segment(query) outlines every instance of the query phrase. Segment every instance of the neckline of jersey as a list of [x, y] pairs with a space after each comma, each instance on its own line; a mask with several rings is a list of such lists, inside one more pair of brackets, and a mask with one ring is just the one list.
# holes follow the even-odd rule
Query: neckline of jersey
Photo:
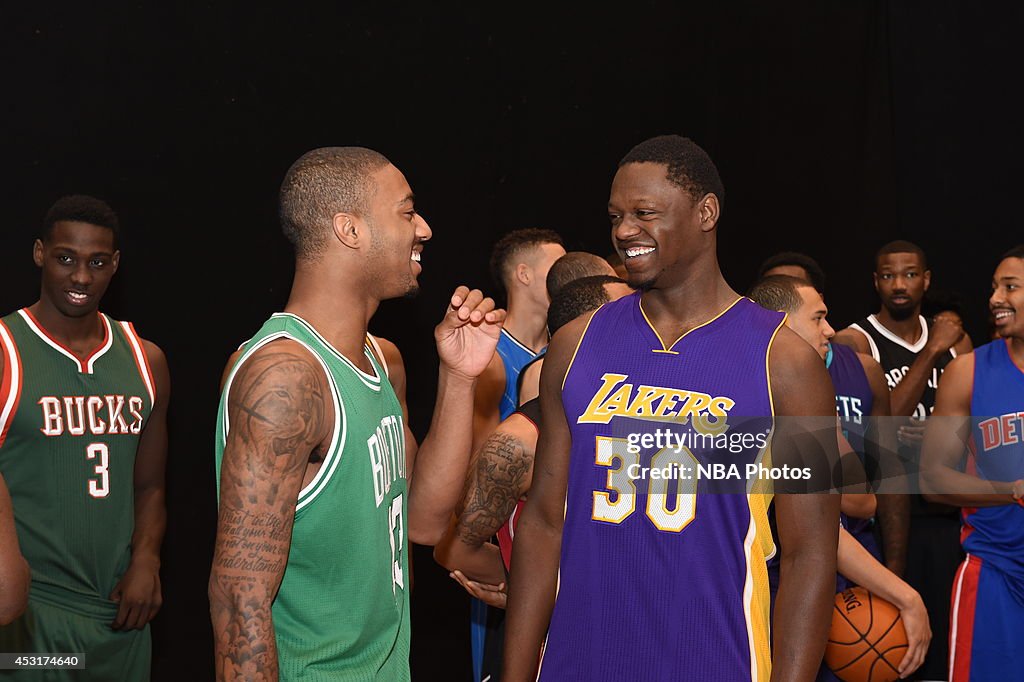
[[74, 362], [78, 369], [79, 373], [92, 374], [95, 362], [112, 347], [113, 337], [110, 322], [106, 315], [100, 312], [97, 313], [103, 323], [104, 335], [103, 339], [97, 347], [84, 356], [80, 356], [65, 345], [48, 331], [31, 312], [26, 306], [18, 311], [30, 329], [40, 338], [54, 349]]
[[295, 313], [285, 312], [273, 313], [272, 317], [289, 317], [294, 319], [305, 327], [312, 334], [334, 355], [362, 377], [375, 384], [379, 384], [381, 381], [377, 367], [371, 353], [364, 342], [364, 353], [370, 361], [371, 365], [374, 369], [375, 374], [369, 374], [360, 369], [356, 364], [339, 351], [324, 337], [319, 333], [313, 325]]
[[928, 326], [923, 316], [919, 315], [918, 317], [922, 332], [917, 342], [913, 344], [910, 344], [900, 337], [894, 334], [879, 322], [875, 314], [871, 314], [867, 318], [870, 324], [882, 335], [887, 339], [914, 353], [920, 352], [925, 346], [928, 340]]
[[637, 296], [637, 309], [645, 322], [648, 329], [654, 336], [661, 348], [653, 348], [652, 352], [659, 354], [679, 355], [679, 351], [673, 350], [685, 337], [694, 332], [710, 325], [730, 311], [745, 297], [740, 295], [731, 303], [713, 317], [703, 323], [699, 324], [684, 332], [670, 345], [666, 346], [663, 340], [653, 324], [648, 317], [642, 306], [642, 295], [638, 291]]

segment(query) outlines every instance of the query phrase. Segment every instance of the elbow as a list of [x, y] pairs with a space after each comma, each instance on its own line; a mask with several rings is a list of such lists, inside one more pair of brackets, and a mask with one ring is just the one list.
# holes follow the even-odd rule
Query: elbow
[[413, 543], [428, 546], [435, 546], [442, 540], [444, 529], [440, 527], [434, 528], [427, 526], [410, 523], [409, 530], [409, 540]]
[[435, 545], [433, 551], [433, 557], [436, 563], [449, 571], [456, 570], [457, 567], [449, 544], [444, 542]]
[[919, 474], [918, 483], [921, 495], [929, 502], [942, 502], [942, 495], [938, 494], [939, 487], [935, 478], [935, 471], [923, 467]]
[[8, 601], [4, 600], [0, 605], [0, 626], [5, 626], [11, 623], [24, 613], [27, 603], [27, 598]]

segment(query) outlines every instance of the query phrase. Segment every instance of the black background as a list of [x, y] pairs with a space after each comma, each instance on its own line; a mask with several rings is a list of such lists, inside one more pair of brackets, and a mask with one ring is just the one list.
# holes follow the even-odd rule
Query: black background
[[[611, 8], [516, 4], [451, 8], [327, 2], [269, 9], [255, 5], [148, 3], [103, 8], [84, 4], [3, 10], [2, 154], [6, 213], [0, 240], [0, 310], [6, 312], [36, 300], [39, 282], [29, 252], [46, 207], [64, 193], [88, 193], [108, 199], [123, 223], [122, 267], [103, 306], [166, 350], [173, 377], [167, 530], [163, 569], [165, 606], [153, 625], [155, 679], [212, 679], [213, 665], [206, 587], [215, 523], [212, 444], [218, 380], [228, 354], [287, 299], [292, 257], [276, 223], [276, 189], [286, 169], [302, 152], [317, 146], [359, 144], [380, 150], [405, 172], [435, 233], [424, 254], [419, 299], [384, 303], [370, 329], [395, 341], [406, 355], [413, 429], [422, 438], [432, 409], [436, 362], [431, 333], [453, 288], [460, 283], [490, 287], [485, 267], [490, 246], [505, 230], [533, 226], [555, 228], [572, 248], [608, 253], [611, 241], [604, 207], [617, 160], [634, 144], [657, 133], [685, 133], [709, 150], [728, 190], [719, 234], [721, 266], [735, 289], [747, 288], [761, 259], [784, 248], [809, 252], [825, 267], [832, 322], [842, 326], [877, 308], [870, 280], [873, 253], [883, 242], [900, 237], [918, 242], [928, 253], [935, 287], [960, 293], [975, 343], [985, 341], [988, 286], [997, 256], [1022, 238], [1018, 217], [1022, 112], [1018, 100], [1022, 18], [1019, 5], [917, 0], [896, 2], [685, 3], [636, 0]], [[413, 671], [420, 679], [460, 679], [468, 673], [467, 601], [424, 550], [415, 552]]]

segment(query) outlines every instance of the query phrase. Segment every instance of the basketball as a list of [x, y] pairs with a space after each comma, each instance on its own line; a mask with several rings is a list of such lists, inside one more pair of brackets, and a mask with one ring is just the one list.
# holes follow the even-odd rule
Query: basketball
[[825, 657], [825, 664], [844, 682], [893, 682], [899, 679], [898, 666], [908, 649], [908, 641], [899, 610], [889, 602], [860, 587], [853, 587], [837, 594], [835, 598], [833, 615]]

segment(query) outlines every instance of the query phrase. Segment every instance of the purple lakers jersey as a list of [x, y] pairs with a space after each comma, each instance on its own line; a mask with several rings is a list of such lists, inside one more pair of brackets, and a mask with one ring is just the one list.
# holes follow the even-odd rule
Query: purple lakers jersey
[[[1009, 354], [1006, 340], [1000, 339], [974, 349], [975, 363], [971, 406], [972, 422], [972, 456], [969, 464], [979, 478], [996, 481], [1013, 481], [1024, 478], [1024, 372], [1014, 364]], [[964, 550], [1024, 584], [1024, 507], [1016, 504], [980, 508], [965, 508], [962, 512], [963, 529], [961, 539]], [[1024, 600], [1024, 586], [1020, 595]]]
[[742, 298], [712, 319], [666, 346], [645, 316], [638, 293], [601, 307], [589, 321], [564, 380], [562, 399], [572, 438], [557, 595], [539, 676], [542, 681], [588, 679], [737, 681], [770, 679], [769, 599], [765, 561], [774, 551], [767, 520], [768, 494], [748, 476], [748, 466], [769, 466], [773, 409], [767, 373], [768, 350], [785, 317]]

